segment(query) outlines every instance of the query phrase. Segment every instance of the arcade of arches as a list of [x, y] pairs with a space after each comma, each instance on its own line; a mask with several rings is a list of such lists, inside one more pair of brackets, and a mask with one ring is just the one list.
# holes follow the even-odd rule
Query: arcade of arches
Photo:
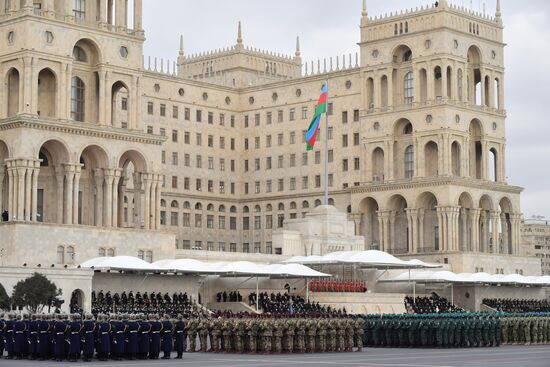
[[452, 206], [440, 206], [437, 198], [433, 193], [425, 192], [412, 199], [407, 199], [400, 195], [395, 195], [385, 202], [373, 197], [364, 198], [359, 205], [359, 214], [356, 218], [356, 225], [359, 229], [359, 234], [365, 236], [366, 249], [376, 249], [395, 254], [407, 254], [449, 252], [475, 252], [516, 255], [520, 253], [520, 235], [521, 215], [514, 210], [509, 198], [504, 197], [497, 201], [485, 194], [478, 200], [474, 201], [471, 194], [467, 192], [461, 194], [456, 204]]
[[[8, 211], [9, 221], [20, 221], [65, 224], [77, 224], [101, 227], [160, 229], [160, 201], [162, 176], [148, 172], [145, 158], [138, 151], [130, 150], [121, 155], [116, 165], [110, 163], [106, 152], [98, 145], [90, 145], [81, 151], [78, 163], [71, 161], [69, 150], [60, 140], [49, 140], [40, 145], [38, 157], [31, 159], [9, 158], [8, 146], [0, 140], [0, 182], [0, 207]], [[131, 208], [132, 216], [128, 217], [123, 215], [123, 209]]]

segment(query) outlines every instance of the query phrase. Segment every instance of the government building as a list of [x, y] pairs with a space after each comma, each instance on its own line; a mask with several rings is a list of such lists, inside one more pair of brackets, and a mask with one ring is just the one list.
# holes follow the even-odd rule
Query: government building
[[[225, 48], [191, 55], [175, 39], [174, 62], [143, 56], [142, 0], [135, 0], [131, 9], [126, 0], [4, 0], [0, 8], [0, 208], [8, 222], [0, 223], [0, 264], [6, 272], [22, 274], [22, 268], [70, 268], [96, 256], [134, 256], [150, 262], [164, 259], [183, 258], [276, 262], [294, 255], [319, 255], [349, 248], [337, 241], [345, 226], [331, 229], [328, 247], [306, 240], [289, 245], [283, 232], [315, 215], [331, 215], [322, 204], [325, 183], [330, 189], [330, 203], [353, 224], [351, 236], [363, 236], [353, 249], [384, 251], [398, 256], [445, 264], [455, 272], [515, 273], [540, 276], [540, 259], [522, 256], [520, 188], [509, 183], [506, 171], [506, 125], [503, 23], [499, 0], [494, 18], [446, 2], [372, 17], [364, 1], [360, 22], [360, 41], [357, 55], [344, 55], [304, 63], [298, 38], [294, 55], [284, 55], [246, 45], [246, 31], [239, 22], [235, 43]], [[305, 137], [322, 85], [328, 80], [328, 148], [323, 127], [315, 150], [306, 152]], [[324, 150], [328, 149], [328, 182], [324, 182]]]

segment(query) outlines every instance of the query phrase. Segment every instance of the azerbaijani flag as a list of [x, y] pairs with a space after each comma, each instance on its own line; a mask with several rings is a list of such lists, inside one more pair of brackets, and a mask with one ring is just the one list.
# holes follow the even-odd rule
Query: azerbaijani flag
[[307, 151], [313, 150], [317, 139], [321, 117], [325, 113], [327, 112], [327, 86], [325, 83], [322, 88], [322, 93], [318, 101], [313, 118], [306, 133]]

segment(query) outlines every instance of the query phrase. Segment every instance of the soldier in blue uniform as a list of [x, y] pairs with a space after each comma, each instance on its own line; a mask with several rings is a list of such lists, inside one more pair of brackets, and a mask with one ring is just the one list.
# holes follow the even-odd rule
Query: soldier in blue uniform
[[177, 354], [177, 359], [182, 359], [183, 353], [185, 349], [185, 341], [186, 337], [185, 332], [185, 323], [181, 314], [179, 316], [178, 314], [178, 319], [175, 323], [174, 327], [175, 333], [175, 347]]
[[170, 359], [173, 346], [173, 340], [172, 333], [173, 325], [168, 315], [164, 315], [162, 323], [163, 330], [162, 331], [163, 356], [163, 359]]
[[0, 358], [3, 356], [4, 352], [5, 344], [4, 340], [5, 336], [5, 331], [6, 327], [4, 317], [4, 313], [1, 313], [0, 311]]
[[152, 317], [151, 328], [151, 341], [149, 357], [151, 359], [158, 359], [159, 357], [161, 345], [161, 333], [163, 329], [162, 323], [159, 322], [158, 317], [156, 315]]
[[70, 316], [69, 329], [69, 361], [75, 362], [80, 359], [81, 351], [81, 334], [83, 327], [80, 318], [80, 314], [74, 314]]
[[56, 361], [61, 362], [65, 357], [65, 335], [67, 327], [63, 320], [63, 315], [57, 315], [56, 320], [53, 325], [54, 341], [55, 346], [54, 347], [54, 357]]
[[6, 342], [5, 343], [5, 347], [7, 354], [6, 360], [7, 359], [12, 359], [15, 357], [14, 352], [14, 322], [15, 324], [14, 315], [10, 313], [9, 312], [5, 325], [5, 338]]
[[37, 356], [39, 360], [44, 360], [49, 357], [51, 340], [50, 337], [51, 333], [50, 332], [50, 324], [48, 320], [46, 315], [39, 315], [37, 319], [38, 328], [38, 337], [37, 352]]
[[147, 359], [149, 355], [150, 349], [151, 334], [150, 336], [151, 329], [151, 325], [149, 321], [145, 319], [144, 315], [140, 315], [140, 319], [139, 324], [140, 324], [139, 335], [139, 358], [143, 360]]
[[127, 336], [128, 334], [127, 341], [128, 339], [127, 348], [127, 356], [130, 360], [134, 360], [137, 358], [139, 349], [138, 348], [139, 335], [140, 325], [136, 320], [135, 316], [131, 315], [129, 320], [127, 324]]
[[[27, 326], [25, 321], [23, 321], [21, 315], [17, 315], [17, 318], [14, 324], [14, 349], [15, 359], [21, 359], [26, 358], [27, 352]], [[28, 315], [24, 315], [27, 317], [28, 319]]]
[[93, 357], [94, 353], [94, 341], [96, 328], [96, 324], [93, 319], [93, 315], [89, 314], [86, 314], [85, 319], [82, 326], [83, 340], [82, 350], [83, 360], [86, 361], [91, 361]]
[[33, 314], [27, 324], [28, 328], [28, 355], [29, 359], [33, 360], [37, 359], [38, 332], [38, 326], [37, 315]]
[[102, 315], [98, 317], [99, 322], [98, 329], [99, 336], [98, 334], [98, 356], [100, 361], [107, 361], [109, 357], [111, 350], [110, 334], [111, 330], [111, 325], [108, 321], [107, 315]]
[[126, 326], [123, 320], [122, 315], [118, 315], [115, 322], [116, 328], [115, 359], [120, 360], [124, 357], [125, 353], [125, 342]]

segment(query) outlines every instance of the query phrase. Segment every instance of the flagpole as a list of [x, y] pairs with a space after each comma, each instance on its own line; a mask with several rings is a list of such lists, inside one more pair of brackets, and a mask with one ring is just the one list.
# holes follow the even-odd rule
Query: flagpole
[[325, 115], [326, 119], [325, 128], [325, 162], [324, 168], [325, 184], [324, 201], [324, 205], [327, 206], [328, 204], [328, 199], [329, 195], [328, 190], [329, 185], [328, 184], [328, 161], [329, 156], [328, 141], [329, 141], [328, 136], [329, 114], [329, 110], [328, 95], [329, 91], [328, 80], [328, 76], [326, 80], [327, 99], [326, 104], [327, 102], [327, 107]]

